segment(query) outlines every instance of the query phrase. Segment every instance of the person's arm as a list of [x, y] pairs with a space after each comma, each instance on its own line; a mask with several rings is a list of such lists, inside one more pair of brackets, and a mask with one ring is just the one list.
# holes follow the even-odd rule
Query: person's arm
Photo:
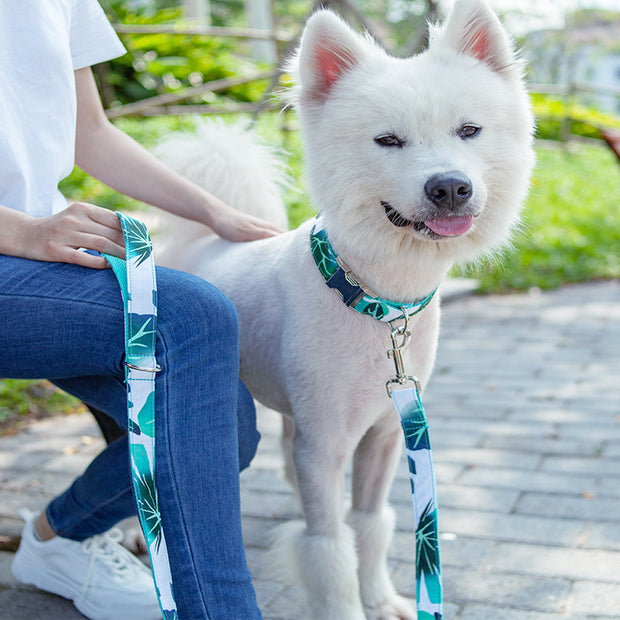
[[35, 218], [27, 214], [0, 205], [0, 253], [34, 260], [72, 263], [93, 268], [107, 268], [107, 262], [105, 258], [80, 251], [80, 248], [87, 248], [121, 257], [125, 256], [123, 236], [119, 218], [111, 211], [85, 203], [74, 203], [66, 209], [49, 217]]
[[245, 241], [272, 236], [283, 231], [275, 225], [239, 212], [170, 169], [131, 138], [109, 122], [103, 109], [91, 69], [88, 67], [75, 71], [78, 106], [76, 149], [76, 164], [86, 172], [121, 193], [146, 203], [157, 206], [177, 215], [206, 224], [222, 237], [234, 241]]

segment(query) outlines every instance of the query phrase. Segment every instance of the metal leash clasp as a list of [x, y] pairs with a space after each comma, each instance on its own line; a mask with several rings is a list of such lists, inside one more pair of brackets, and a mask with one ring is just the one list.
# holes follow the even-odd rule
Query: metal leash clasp
[[395, 386], [402, 386], [413, 382], [418, 392], [421, 392], [421, 387], [417, 377], [408, 375], [404, 368], [402, 353], [408, 347], [411, 337], [411, 333], [409, 329], [409, 316], [405, 308], [401, 308], [403, 316], [404, 322], [401, 326], [395, 325], [395, 320], [388, 322], [392, 344], [391, 348], [387, 350], [387, 357], [395, 362], [396, 378], [387, 381], [386, 388], [389, 398]]

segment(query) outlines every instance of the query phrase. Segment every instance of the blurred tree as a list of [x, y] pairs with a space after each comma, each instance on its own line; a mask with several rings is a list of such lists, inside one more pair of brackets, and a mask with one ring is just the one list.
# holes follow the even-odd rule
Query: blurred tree
[[[215, 80], [256, 72], [256, 64], [251, 58], [249, 43], [231, 38], [175, 34], [120, 35], [129, 53], [95, 70], [105, 107], [123, 104]], [[133, 6], [125, 0], [108, 0], [102, 3], [112, 22], [134, 25], [175, 24], [182, 20], [182, 9], [178, 7], [154, 10], [152, 6]], [[260, 99], [266, 84], [252, 83], [233, 87], [217, 96], [211, 94], [201, 95], [194, 103], [209, 103], [222, 98], [244, 102]], [[243, 2], [231, 3], [241, 10], [240, 16], [232, 15], [233, 19], [243, 19]], [[213, 22], [218, 13], [214, 11]]]
[[[95, 70], [105, 107], [130, 102], [220, 78], [242, 74], [256, 64], [252, 59], [252, 48], [249, 42], [234, 38], [162, 34], [122, 35], [124, 43], [131, 53]], [[288, 32], [293, 39], [290, 45], [278, 45], [279, 58], [291, 53], [308, 15], [319, 6], [327, 6], [340, 13], [355, 27], [366, 30], [395, 55], [408, 55], [419, 52], [426, 45], [428, 33], [427, 22], [439, 19], [439, 0], [300, 0], [293, 2], [282, 0], [271, 0], [275, 30]], [[189, 0], [100, 0], [113, 23], [141, 24], [178, 23], [183, 17], [183, 3]], [[246, 6], [252, 0], [209, 0], [210, 16], [212, 26], [247, 27], [248, 21]], [[236, 86], [224, 95], [238, 101], [254, 101], [264, 95], [265, 85]]]

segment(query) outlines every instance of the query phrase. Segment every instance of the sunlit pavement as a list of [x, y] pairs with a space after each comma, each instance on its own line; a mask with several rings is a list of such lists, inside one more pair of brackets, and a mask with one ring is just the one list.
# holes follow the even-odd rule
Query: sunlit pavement
[[[444, 305], [441, 337], [435, 373], [424, 395], [437, 473], [446, 620], [572, 620], [620, 618], [620, 282], [600, 282], [520, 295], [456, 297]], [[87, 414], [41, 421], [15, 436], [0, 437], [0, 543], [20, 534], [18, 507], [37, 509], [65, 488], [103, 446], [94, 420]], [[299, 593], [274, 580], [265, 559], [270, 529], [284, 520], [300, 517], [295, 497], [281, 476], [282, 461], [279, 451], [279, 415], [260, 408], [259, 417], [263, 439], [253, 466], [242, 474], [242, 510], [247, 553], [265, 620], [306, 619]], [[11, 551], [0, 551], [0, 619], [66, 619], [82, 617], [69, 602], [16, 583], [10, 575]], [[407, 466], [403, 456], [390, 499], [397, 512], [397, 530], [389, 555], [396, 587], [403, 595], [414, 596], [412, 515]]]

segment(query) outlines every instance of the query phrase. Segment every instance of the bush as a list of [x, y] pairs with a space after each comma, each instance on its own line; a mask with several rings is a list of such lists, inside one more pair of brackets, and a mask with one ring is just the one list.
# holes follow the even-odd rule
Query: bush
[[[258, 64], [252, 61], [244, 43], [220, 37], [193, 36], [178, 34], [148, 34], [126, 35], [120, 35], [128, 51], [125, 55], [108, 63], [105, 71], [97, 71], [101, 91], [108, 105], [118, 105], [228, 77], [248, 75], [258, 70]], [[181, 9], [164, 9], [151, 14], [125, 8], [121, 2], [114, 2], [114, 19], [128, 25], [142, 25], [175, 24], [181, 17]], [[261, 99], [268, 84], [265, 80], [234, 86], [218, 94], [207, 93], [196, 97], [188, 103], [213, 103], [233, 100], [240, 102], [257, 101]]]
[[594, 139], [601, 139], [600, 128], [620, 128], [620, 119], [615, 116], [603, 113], [595, 109], [575, 103], [567, 103], [562, 100], [535, 93], [532, 97], [533, 108], [537, 119], [537, 130], [536, 137], [540, 139], [553, 140], [561, 140], [563, 123], [568, 116], [571, 120], [569, 127], [570, 135]]

